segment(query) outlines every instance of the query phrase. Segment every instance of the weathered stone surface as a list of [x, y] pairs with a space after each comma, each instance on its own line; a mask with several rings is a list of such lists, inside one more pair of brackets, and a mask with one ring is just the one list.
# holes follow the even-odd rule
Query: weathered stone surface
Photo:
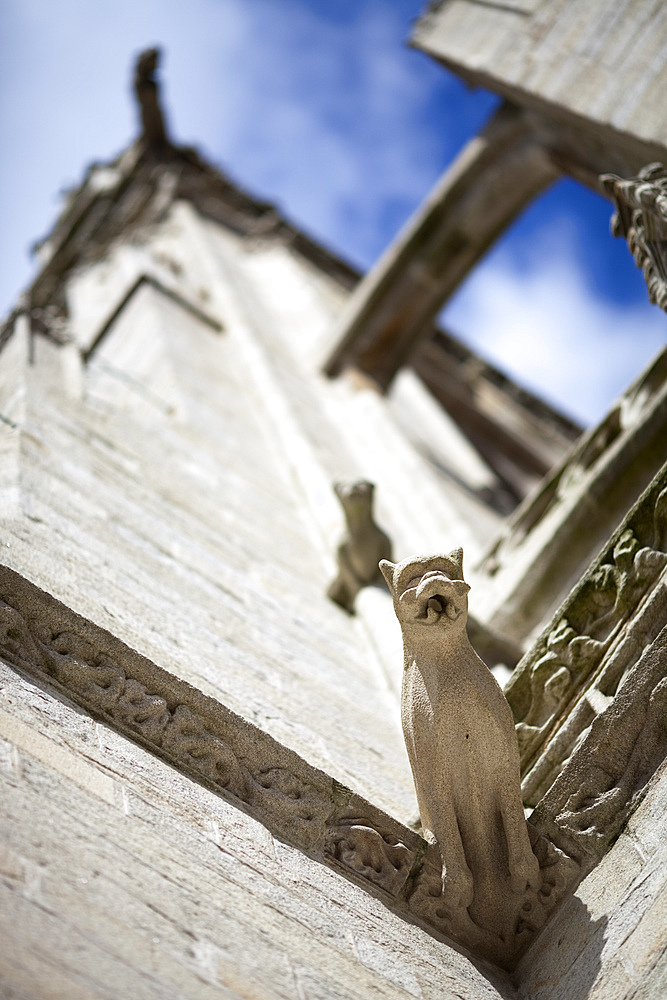
[[590, 859], [605, 851], [638, 801], [647, 780], [661, 762], [667, 747], [663, 730], [666, 667], [663, 634], [667, 621], [667, 469], [662, 470], [627, 516], [528, 655], [521, 662], [506, 689], [515, 716], [521, 751], [524, 799], [530, 804], [538, 806], [534, 821], [569, 853]]
[[145, 750], [0, 664], [0, 777], [3, 807], [0, 823], [0, 916], [4, 945], [0, 952], [0, 977], [2, 997], [89, 997], [194, 998], [243, 997], [282, 998], [395, 998], [507, 1000], [513, 992], [502, 976], [478, 969], [449, 946], [402, 919], [352, 883], [270, 834], [267, 828], [223, 798], [192, 782]]
[[[76, 615], [8, 569], [0, 567], [0, 654], [17, 668], [63, 694], [190, 777], [261, 820], [271, 832], [349, 877], [402, 913], [408, 913], [433, 932], [442, 933], [501, 966], [511, 967], [544, 922], [576, 874], [576, 866], [531, 831], [537, 857], [530, 853], [536, 871], [544, 870], [534, 891], [522, 897], [512, 917], [504, 911], [506, 933], [500, 938], [489, 931], [487, 916], [477, 925], [451, 903], [451, 892], [443, 891], [442, 864], [438, 850], [430, 849], [421, 837], [289, 751], [270, 737], [191, 686], [156, 666], [109, 634]], [[110, 782], [56, 749], [51, 760], [44, 739], [10, 717], [3, 717], [6, 735], [101, 799], [114, 800]], [[490, 889], [486, 883], [477, 886], [477, 908], [484, 913], [479, 894]]]
[[559, 776], [539, 803], [532, 817], [534, 822], [570, 853], [575, 853], [588, 865], [598, 859], [617, 835], [644, 793], [648, 780], [667, 755], [667, 625], [646, 649], [636, 664], [629, 669], [613, 702], [597, 716], [577, 744]]
[[485, 87], [509, 100], [536, 110], [552, 126], [574, 132], [568, 140], [555, 134], [555, 151], [563, 167], [593, 185], [599, 174], [610, 169], [630, 177], [646, 163], [664, 156], [667, 127], [664, 100], [664, 65], [662, 53], [667, 25], [663, 8], [647, 0], [638, 0], [609, 7], [605, 2], [590, 2], [582, 6], [575, 0], [523, 0], [489, 5], [470, 0], [439, 0], [429, 4], [415, 30], [414, 42], [472, 85]]
[[[664, 765], [651, 781], [645, 798], [631, 819], [626, 834], [622, 834], [608, 854], [582, 882], [573, 897], [567, 899], [539, 939], [523, 958], [515, 974], [519, 987], [519, 996], [531, 1000], [554, 1000], [562, 998], [592, 997], [613, 1000], [640, 997], [644, 1000], [660, 1000], [664, 993], [666, 944], [665, 939], [666, 914], [665, 910], [667, 861], [664, 836], [664, 801], [667, 785], [667, 774]], [[648, 852], [643, 843], [655, 845]]]
[[[327, 767], [342, 783], [355, 785], [353, 761], [366, 756], [369, 783], [363, 793], [383, 783], [373, 745], [394, 744], [387, 760], [386, 807], [407, 819], [414, 810], [407, 760], [402, 745], [398, 713], [363, 627], [352, 620], [341, 629], [341, 613], [325, 599], [328, 559], [321, 533], [303, 513], [290, 475], [264, 421], [255, 418], [256, 398], [235, 333], [221, 335], [152, 284], [144, 281], [90, 358], [85, 371], [85, 401], [67, 396], [58, 385], [62, 350], [41, 337], [35, 344], [35, 366], [22, 368], [31, 399], [24, 420], [15, 433], [20, 484], [14, 519], [3, 524], [3, 557], [87, 616], [111, 628], [131, 645], [273, 732], [278, 739]], [[252, 551], [273, 549], [272, 559], [257, 561]], [[330, 753], [340, 736], [347, 749]], [[331, 497], [328, 471], [322, 486]], [[278, 708], [291, 703], [293, 715]], [[340, 515], [331, 496], [337, 526]], [[352, 698], [349, 708], [335, 704]], [[2, 352], [14, 348], [12, 337]]]
[[[480, 555], [521, 484], [521, 469], [548, 461], [557, 433], [541, 448], [538, 430], [544, 415], [489, 369], [463, 398], [464, 427], [431, 397], [414, 371], [403, 371], [385, 396], [357, 370], [328, 382], [319, 369], [332, 348], [332, 329], [357, 276], [187, 150], [163, 141], [150, 58], [142, 76], [145, 136], [110, 166], [92, 168], [42, 249], [43, 269], [0, 334], [0, 438], [2, 506], [2, 653], [13, 667], [0, 666], [0, 872], [3, 996], [86, 997], [449, 997], [470, 1000], [513, 996], [505, 978], [450, 947], [449, 939], [509, 967], [535, 940], [549, 943], [551, 965], [525, 958], [517, 975], [535, 988], [623, 992], [660, 981], [662, 845], [641, 817], [648, 802], [655, 818], [663, 798], [655, 772], [665, 735], [658, 643], [664, 580], [646, 524], [615, 541], [598, 589], [614, 606], [639, 601], [639, 612], [613, 638], [562, 735], [570, 759], [544, 801], [558, 807], [526, 827], [541, 883], [507, 924], [508, 949], [493, 948], [467, 912], [456, 921], [442, 887], [442, 854], [403, 822], [413, 813], [413, 795], [398, 726], [386, 595], [368, 587], [351, 619], [325, 599], [342, 519], [329, 484], [343, 478], [378, 482], [380, 517], [400, 553], [464, 540], [469, 554]], [[554, 171], [535, 115], [505, 110], [472, 152], [473, 171], [448, 178], [428, 262], [448, 262], [446, 282], [455, 283], [502, 220]], [[575, 508], [586, 494], [597, 502], [602, 535], [663, 448], [664, 370], [658, 362], [627, 394], [615, 415], [586, 440], [520, 524], [549, 533], [561, 486]], [[571, 621], [554, 630], [548, 651], [570, 664], [609, 639], [605, 609], [602, 637]], [[442, 289], [431, 273], [427, 290], [375, 372], [383, 382]], [[558, 670], [523, 723], [548, 729], [566, 694], [567, 675]], [[587, 561], [580, 536], [591, 520], [573, 515], [574, 533], [562, 532], [544, 573], [553, 574], [567, 552]], [[558, 837], [593, 871], [571, 898], [574, 864], [543, 834], [552, 820]], [[482, 615], [485, 639], [513, 649], [528, 633], [521, 615], [514, 639]], [[463, 377], [472, 359], [442, 337], [437, 356]], [[504, 195], [489, 209], [472, 176], [480, 168]], [[517, 483], [491, 458], [497, 445], [519, 457]], [[494, 436], [487, 417], [497, 406], [516, 433]], [[560, 900], [571, 921], [555, 939], [548, 919]], [[600, 976], [598, 958], [609, 907], [612, 945]], [[491, 407], [478, 418], [475, 396], [492, 386]], [[588, 798], [562, 780], [570, 767]], [[577, 568], [564, 562], [554, 593]], [[621, 822], [628, 831], [605, 856]], [[398, 296], [414, 294], [414, 272]], [[521, 182], [509, 195], [501, 180]]]

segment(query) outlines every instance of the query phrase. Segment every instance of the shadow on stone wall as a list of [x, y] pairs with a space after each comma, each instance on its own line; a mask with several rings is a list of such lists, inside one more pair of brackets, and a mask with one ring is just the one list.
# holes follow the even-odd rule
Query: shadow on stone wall
[[587, 1000], [594, 985], [603, 977], [602, 956], [608, 922], [607, 915], [593, 921], [586, 905], [574, 895], [563, 906], [541, 936], [523, 958], [514, 974], [513, 979], [517, 986], [517, 995], [520, 1000]]

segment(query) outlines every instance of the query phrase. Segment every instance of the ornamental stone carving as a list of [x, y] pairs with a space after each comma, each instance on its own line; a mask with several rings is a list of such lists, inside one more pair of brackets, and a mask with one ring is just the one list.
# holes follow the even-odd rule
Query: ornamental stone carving
[[558, 616], [520, 663], [506, 690], [516, 718], [524, 776], [522, 786], [524, 802], [536, 807], [530, 822], [588, 871], [602, 858], [643, 796], [645, 789], [667, 753], [667, 473], [664, 467], [628, 514], [561, 608]]
[[612, 653], [627, 630], [632, 631], [632, 620], [641, 604], [656, 585], [667, 564], [667, 491], [663, 484], [665, 476], [662, 472], [635, 512], [631, 514], [617, 531], [600, 558], [574, 590], [561, 610], [566, 616], [557, 619], [520, 664], [506, 690], [515, 715], [522, 763], [524, 771], [554, 729], [562, 712]]
[[329, 829], [324, 850], [343, 866], [374, 883], [393, 895], [397, 895], [406, 882], [416, 854], [389, 830], [376, 828], [368, 818], [348, 815], [339, 820], [336, 825]]
[[155, 76], [160, 58], [160, 50], [156, 48], [150, 48], [141, 53], [136, 62], [134, 82], [134, 90], [139, 106], [142, 138], [151, 146], [158, 146], [167, 144], [167, 136], [163, 112], [160, 99], [159, 86]]
[[590, 868], [602, 855], [620, 832], [628, 817], [641, 799], [646, 785], [667, 754], [667, 626], [665, 626], [624, 678], [617, 695], [594, 720], [574, 750], [568, 764], [536, 809], [536, 817], [543, 827], [572, 853], [578, 854], [585, 866]]
[[426, 840], [436, 844], [440, 853], [440, 893], [433, 872], [424, 872], [417, 888], [426, 901], [436, 899], [435, 907], [465, 941], [497, 938], [506, 944], [513, 913], [520, 912], [543, 887], [539, 863], [532, 849], [521, 802], [518, 744], [511, 710], [495, 678], [470, 645], [466, 630], [468, 584], [463, 580], [461, 548], [448, 554], [412, 558], [395, 565], [385, 560], [380, 565], [391, 591], [404, 642], [404, 669], [402, 695], [402, 722]]
[[611, 222], [613, 235], [625, 238], [637, 266], [642, 269], [647, 286], [650, 301], [667, 312], [667, 169], [660, 163], [652, 163], [642, 168], [636, 178], [624, 179], [612, 174], [602, 175], [600, 179], [606, 192], [616, 205], [616, 212]]

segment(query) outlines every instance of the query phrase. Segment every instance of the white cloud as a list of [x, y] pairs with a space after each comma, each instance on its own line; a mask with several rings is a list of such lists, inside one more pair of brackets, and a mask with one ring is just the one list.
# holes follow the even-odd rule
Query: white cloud
[[433, 127], [424, 127], [423, 110], [429, 96], [421, 58], [398, 43], [408, 28], [398, 10], [376, 0], [360, 4], [352, 25], [336, 23], [300, 5], [263, 2], [241, 6], [245, 20], [244, 40], [236, 52], [230, 52], [216, 74], [222, 101], [219, 151], [241, 179], [278, 198], [297, 220], [368, 264], [381, 249], [377, 239], [388, 204], [398, 201], [412, 207], [423, 197], [443, 166], [442, 151]]
[[587, 425], [599, 421], [617, 397], [664, 346], [667, 333], [667, 316], [646, 300], [645, 304], [622, 305], [603, 300], [590, 288], [571, 237], [564, 229], [559, 235], [552, 232], [548, 251], [541, 247], [529, 268], [519, 267], [509, 254], [497, 254], [481, 264], [443, 312], [442, 323], [523, 385], [543, 395]]

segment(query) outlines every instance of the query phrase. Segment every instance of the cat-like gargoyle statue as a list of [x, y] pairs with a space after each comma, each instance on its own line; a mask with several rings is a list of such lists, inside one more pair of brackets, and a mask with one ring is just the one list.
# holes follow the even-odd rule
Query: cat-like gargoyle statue
[[521, 800], [518, 744], [511, 710], [494, 676], [470, 645], [466, 630], [468, 584], [463, 580], [461, 548], [448, 554], [411, 558], [396, 565], [384, 559], [379, 565], [390, 589], [404, 639], [404, 669], [401, 706], [403, 729], [415, 782], [424, 835], [439, 846], [443, 867], [443, 900], [454, 917], [470, 918], [476, 926], [501, 937], [510, 912], [521, 906], [522, 896], [541, 887], [540, 865], [531, 848]]

